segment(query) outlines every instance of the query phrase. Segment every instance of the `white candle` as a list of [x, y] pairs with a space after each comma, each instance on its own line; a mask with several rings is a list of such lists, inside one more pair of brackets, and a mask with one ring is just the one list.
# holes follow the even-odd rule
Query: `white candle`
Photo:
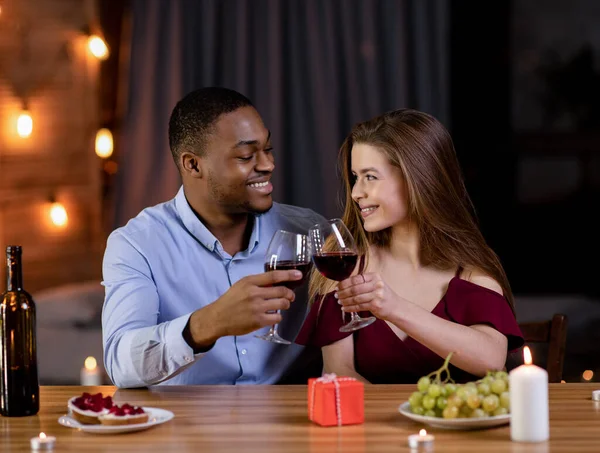
[[524, 360], [525, 364], [511, 371], [509, 375], [511, 423], [511, 440], [519, 442], [542, 442], [548, 440], [549, 436], [548, 378], [547, 372], [543, 369], [532, 364], [531, 353], [527, 345], [524, 349]]
[[408, 436], [408, 444], [411, 449], [428, 449], [433, 447], [434, 437], [433, 435], [427, 433], [425, 429], [421, 429], [419, 434], [415, 434]]
[[41, 432], [38, 437], [30, 438], [30, 445], [32, 450], [52, 450], [56, 442], [56, 437], [52, 436], [47, 436], [45, 433]]
[[90, 356], [86, 358], [84, 365], [81, 371], [80, 378], [82, 386], [95, 386], [102, 385], [102, 378], [95, 358]]

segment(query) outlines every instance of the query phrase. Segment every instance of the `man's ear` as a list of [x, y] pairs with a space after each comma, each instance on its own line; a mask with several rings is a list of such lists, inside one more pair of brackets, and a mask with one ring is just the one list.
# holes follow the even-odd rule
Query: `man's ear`
[[203, 162], [201, 158], [196, 154], [186, 151], [184, 151], [180, 156], [180, 166], [183, 174], [185, 173], [194, 178], [203, 178]]

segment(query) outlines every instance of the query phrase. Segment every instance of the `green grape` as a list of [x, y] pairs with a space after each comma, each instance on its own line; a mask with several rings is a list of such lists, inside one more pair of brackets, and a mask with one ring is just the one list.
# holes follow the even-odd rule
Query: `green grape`
[[501, 379], [496, 379], [491, 386], [491, 391], [496, 394], [499, 395], [506, 391], [507, 387], [507, 385], [505, 381]]
[[440, 394], [439, 396], [443, 397], [447, 397], [449, 394], [448, 390], [446, 385], [441, 385], [440, 388]]
[[495, 416], [505, 415], [509, 413], [508, 412], [506, 408], [502, 407], [498, 407], [493, 413], [494, 417]]
[[441, 418], [443, 415], [443, 410], [436, 407], [434, 410], [435, 414], [436, 417]]
[[466, 402], [468, 407], [472, 409], [476, 409], [480, 407], [482, 401], [482, 397], [480, 395], [476, 394], [471, 394], [473, 395], [469, 395]]
[[505, 371], [497, 371], [495, 374], [495, 379], [501, 379], [507, 381], [508, 379], [508, 373]]
[[498, 409], [499, 404], [499, 400], [498, 396], [494, 394], [490, 394], [483, 399], [482, 404], [482, 409], [486, 412], [491, 413], [496, 410], [497, 407]]
[[487, 416], [487, 414], [480, 408], [478, 408], [473, 410], [470, 416], [470, 418], [482, 418]]
[[434, 410], [430, 409], [425, 411], [424, 416], [429, 417], [436, 417], [436, 414]]
[[490, 375], [489, 375], [485, 377], [480, 381], [483, 383], [485, 383], [491, 386], [492, 382], [494, 381], [494, 377]]
[[457, 387], [458, 388], [456, 384], [449, 383], [445, 385], [445, 389], [447, 390], [447, 395], [445, 396], [449, 396], [457, 391]]
[[447, 398], [441, 396], [439, 397], [438, 397], [436, 405], [438, 409], [442, 410], [446, 408], [447, 406]]
[[436, 403], [436, 398], [433, 397], [429, 395], [424, 395], [422, 401], [422, 406], [427, 410], [432, 409], [435, 407]]
[[423, 394], [419, 392], [413, 392], [409, 398], [409, 403], [412, 409], [413, 408], [418, 407], [422, 405]]
[[448, 406], [443, 410], [442, 417], [446, 419], [453, 419], [458, 417], [459, 415], [459, 409], [455, 406]]
[[459, 408], [463, 405], [464, 401], [457, 393], [454, 393], [447, 398], [447, 407], [454, 407]]
[[500, 407], [505, 408], [508, 410], [510, 409], [510, 395], [508, 391], [506, 391], [501, 393], [499, 398], [500, 406]]
[[425, 411], [425, 410], [422, 406], [419, 406], [415, 407], [411, 407], [412, 414], [413, 413], [417, 415], [424, 415]]
[[472, 410], [468, 405], [464, 405], [460, 408], [459, 413], [459, 418], [469, 418], [472, 412]]
[[477, 387], [478, 392], [482, 395], [485, 396], [489, 395], [491, 392], [490, 385], [484, 382], [481, 382]]
[[440, 385], [434, 383], [429, 386], [427, 393], [431, 396], [435, 398], [437, 398], [441, 393], [441, 389]]
[[429, 378], [425, 376], [426, 377], [421, 377], [418, 382], [417, 385], [419, 391], [424, 393], [427, 392], [428, 389], [430, 385], [430, 380]]
[[469, 393], [466, 387], [462, 386], [457, 389], [456, 394], [462, 401], [466, 401], [467, 397], [468, 397]]
[[464, 383], [464, 387], [468, 389], [473, 389], [471, 390], [476, 391], [477, 385], [475, 382], [469, 382], [465, 384]]

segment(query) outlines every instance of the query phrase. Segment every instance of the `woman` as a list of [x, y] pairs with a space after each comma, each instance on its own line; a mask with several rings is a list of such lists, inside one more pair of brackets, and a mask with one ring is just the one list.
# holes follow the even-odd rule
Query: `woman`
[[[457, 381], [467, 381], [504, 367], [508, 351], [518, 348], [524, 343], [514, 315], [513, 298], [508, 281], [499, 259], [486, 243], [477, 225], [461, 174], [451, 137], [442, 124], [430, 115], [408, 108], [387, 113], [355, 126], [341, 147], [340, 160], [346, 194], [346, 202], [343, 220], [356, 240], [363, 269], [338, 285], [313, 271], [310, 282], [311, 299], [315, 302], [296, 342], [321, 346], [325, 372], [356, 377], [364, 382], [381, 383], [412, 383], [440, 367], [451, 351], [452, 378]], [[372, 325], [351, 333], [341, 333], [338, 328], [345, 322], [340, 314], [341, 309], [345, 312], [370, 312], [378, 318]]]

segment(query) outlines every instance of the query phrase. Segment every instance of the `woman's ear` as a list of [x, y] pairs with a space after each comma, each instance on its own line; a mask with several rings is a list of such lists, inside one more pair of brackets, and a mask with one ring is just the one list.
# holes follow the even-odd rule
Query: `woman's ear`
[[199, 156], [193, 153], [185, 151], [181, 154], [180, 159], [180, 165], [182, 173], [185, 173], [191, 177], [196, 178], [202, 178], [203, 174], [202, 162]]

